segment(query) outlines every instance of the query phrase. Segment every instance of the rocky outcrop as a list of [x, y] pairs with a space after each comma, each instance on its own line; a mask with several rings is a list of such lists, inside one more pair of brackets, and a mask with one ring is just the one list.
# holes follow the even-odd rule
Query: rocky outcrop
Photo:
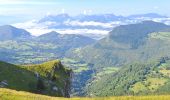
[[0, 88], [2, 88], [8, 86], [8, 84], [7, 80], [3, 80], [5, 81], [1, 81], [0, 84]]
[[67, 73], [69, 74], [69, 78], [65, 81], [64, 88], [64, 92], [65, 90], [64, 95], [66, 97], [70, 97], [71, 92], [71, 88], [72, 78], [72, 72]]

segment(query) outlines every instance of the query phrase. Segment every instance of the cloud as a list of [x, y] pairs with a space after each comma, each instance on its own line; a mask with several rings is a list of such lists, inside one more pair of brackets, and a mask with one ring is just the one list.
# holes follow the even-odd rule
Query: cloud
[[32, 28], [37, 29], [45, 29], [49, 27], [47, 26], [58, 25], [59, 25], [59, 23], [48, 21], [42, 23], [38, 23], [38, 21], [36, 20], [30, 20], [32, 21], [28, 21], [23, 23], [19, 23], [13, 24], [15, 26], [20, 28], [29, 29], [34, 29]]
[[92, 29], [73, 29], [75, 30], [71, 29], [65, 29], [63, 30], [55, 30], [58, 32], [64, 34], [83, 34], [81, 35], [86, 34], [99, 34], [104, 35], [108, 34], [109, 31], [108, 30], [104, 30]]
[[65, 21], [64, 23], [65, 25], [78, 26], [99, 26], [103, 28], [112, 28], [116, 26], [114, 25], [120, 25], [121, 22], [117, 21], [109, 23], [104, 23], [92, 21], [86, 21], [82, 22], [78, 21]]
[[47, 33], [52, 32], [50, 31], [55, 31], [61, 34], [79, 34], [83, 35], [90, 34], [102, 35], [106, 35], [110, 32], [108, 30], [104, 30], [90, 29], [48, 29], [38, 28], [34, 29], [35, 28], [31, 29], [25, 29], [32, 34], [32, 35], [37, 36]]
[[152, 7], [155, 9], [159, 9], [159, 7], [157, 6]]
[[[17, 23], [12, 25], [18, 28], [22, 28], [25, 29], [31, 33], [32, 35], [37, 36], [53, 31], [55, 31], [62, 34], [80, 34], [84, 35], [89, 34], [93, 34], [100, 35], [98, 34], [104, 35], [108, 34], [109, 31], [108, 30], [100, 29], [102, 30], [96, 29], [85, 29], [87, 28], [81, 29], [73, 29], [69, 28], [61, 29], [50, 29], [47, 27], [55, 25], [60, 25], [59, 23], [53, 22], [48, 21], [43, 23], [38, 23], [38, 21], [34, 20], [26, 22], [22, 23]], [[100, 25], [99, 23], [95, 22], [87, 22], [80, 24], [80, 22], [72, 22], [72, 24], [75, 23], [73, 24], [85, 26], [88, 25]]]

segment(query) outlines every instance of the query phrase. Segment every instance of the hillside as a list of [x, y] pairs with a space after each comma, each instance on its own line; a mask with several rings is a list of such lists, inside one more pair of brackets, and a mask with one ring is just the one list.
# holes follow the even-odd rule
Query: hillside
[[[34, 64], [43, 62], [49, 60], [60, 58], [65, 56], [65, 52], [66, 52], [75, 48], [83, 47], [87, 45], [91, 44], [95, 42], [95, 40], [88, 37], [83, 36], [79, 35], [69, 34], [65, 34], [65, 35], [57, 33], [58, 32], [53, 31], [37, 37], [32, 37], [31, 35], [32, 38], [26, 36], [25, 31], [24, 31], [20, 33], [20, 31], [15, 31], [18, 30], [24, 30], [22, 29], [18, 29], [12, 26], [7, 25], [9, 26], [4, 26], [0, 28], [0, 38], [2, 37], [4, 38], [0, 39], [0, 60], [5, 61], [12, 63], [19, 64], [27, 64], [34, 63]], [[13, 37], [7, 38], [3, 37], [7, 35], [9, 34]], [[25, 36], [23, 37], [18, 35], [18, 34], [22, 35], [21, 34]]]
[[[85, 61], [85, 62], [94, 64], [97, 68], [104, 67], [117, 66], [121, 66], [125, 64], [131, 63], [135, 61], [146, 61], [153, 58], [155, 59], [169, 54], [168, 49], [169, 51], [169, 46], [166, 44], [170, 42], [169, 41], [168, 39], [163, 39], [155, 38], [151, 37], [151, 33], [156, 33], [157, 35], [162, 34], [169, 34], [169, 32], [163, 31], [169, 29], [169, 26], [166, 25], [161, 23], [158, 23], [150, 21], [145, 21], [145, 22], [134, 24], [126, 25], [122, 25], [115, 28], [110, 32], [108, 36], [102, 39], [91, 45], [81, 48], [76, 49], [67, 53], [67, 57], [74, 58], [76, 59]], [[160, 50], [159, 46], [160, 47], [161, 45], [162, 49]]]
[[[16, 64], [38, 64], [47, 61], [64, 57], [65, 56], [65, 52], [72, 49], [86, 46], [95, 42], [95, 40], [91, 39], [91, 38], [79, 35], [70, 34], [66, 34], [64, 35], [53, 31], [37, 37], [35, 37], [24, 39], [19, 38], [21, 39], [8, 40], [0, 41], [0, 60]], [[73, 90], [77, 92], [73, 94], [78, 94], [76, 93], [80, 94], [80, 89], [81, 91], [86, 84], [87, 79], [88, 80], [92, 73], [92, 71], [88, 65], [87, 63], [82, 63], [78, 61], [76, 61], [77, 63], [72, 62], [64, 65], [66, 65], [75, 71], [73, 81], [74, 79], [73, 83], [76, 83], [72, 86], [71, 86]], [[85, 75], [87, 73], [90, 75]]]
[[71, 70], [64, 68], [60, 61], [56, 60], [57, 61], [51, 61], [36, 65], [15, 65], [3, 62], [0, 62], [0, 87], [2, 88], [6, 88], [13, 89], [21, 91], [25, 91], [42, 94], [47, 95], [56, 96], [60, 96], [69, 97], [70, 86], [71, 76]]
[[73, 34], [60, 34], [54, 31], [41, 35], [35, 39], [39, 42], [46, 43], [48, 43], [46, 42], [51, 43], [56, 45], [60, 45], [60, 46], [64, 48], [62, 49], [67, 49], [65, 50], [72, 48], [76, 48], [85, 46], [91, 44], [95, 42], [95, 40], [85, 36]]
[[169, 95], [165, 95], [149, 96], [130, 96], [110, 97], [94, 98], [70, 98], [52, 97], [41, 95], [34, 94], [26, 92], [12, 90], [6, 89], [0, 89], [0, 99], [5, 100], [169, 100], [170, 96]]
[[[159, 94], [168, 94], [170, 93], [167, 89], [169, 86], [169, 77], [162, 75], [161, 70], [158, 65], [161, 61], [158, 60], [164, 58], [169, 58], [170, 52], [169, 53], [170, 45], [169, 47], [170, 40], [169, 42], [170, 37], [169, 26], [159, 23], [147, 21], [141, 23], [129, 25], [125, 25], [114, 28], [106, 38], [100, 40], [93, 44], [85, 47], [76, 49], [67, 53], [69, 58], [74, 58], [78, 60], [84, 61], [93, 65], [94, 65], [93, 70], [95, 70], [94, 75], [90, 80], [85, 90], [86, 94], [84, 95], [97, 96], [103, 96], [124, 95], [136, 95]], [[114, 71], [109, 72], [110, 69], [118, 69]], [[168, 74], [168, 70], [163, 71]], [[104, 71], [108, 68], [109, 70]], [[102, 73], [106, 72], [106, 74]]]
[[31, 34], [25, 30], [23, 29], [16, 28], [12, 26], [8, 25], [3, 25], [5, 26], [0, 26], [0, 41], [3, 40], [8, 40], [20, 38], [26, 38], [31, 37]]
[[97, 80], [91, 80], [93, 81], [89, 84], [88, 85], [87, 94], [93, 96], [99, 96], [103, 97], [104, 96], [123, 95], [161, 95], [170, 94], [169, 88], [170, 86], [170, 79], [169, 75], [170, 69], [169, 71], [170, 64], [170, 60], [168, 57], [164, 57], [157, 61], [148, 62], [144, 64], [142, 63], [135, 63], [128, 65], [122, 66], [124, 67], [117, 72], [111, 74], [105, 75], [102, 77], [95, 79]]

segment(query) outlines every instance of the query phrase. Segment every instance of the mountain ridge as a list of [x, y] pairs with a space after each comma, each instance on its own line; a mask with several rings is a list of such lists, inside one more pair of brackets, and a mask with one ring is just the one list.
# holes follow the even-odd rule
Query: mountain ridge
[[[136, 59], [141, 60], [139, 59], [142, 54], [142, 50], [148, 41], [149, 42], [151, 46], [152, 42], [148, 40], [148, 35], [154, 32], [164, 31], [166, 29], [170, 27], [161, 23], [154, 22], [146, 21], [148, 22], [144, 22], [144, 24], [140, 23], [127, 25], [119, 26], [113, 29], [113, 31], [111, 31], [109, 35], [95, 43], [89, 46], [83, 47], [85, 48], [80, 48], [80, 50], [75, 50], [67, 53], [67, 56], [72, 58], [79, 59], [85, 61], [89, 62], [87, 63], [98, 64], [95, 66], [112, 66], [114, 65], [119, 66], [123, 63], [135, 60]], [[131, 57], [131, 59], [129, 59], [127, 58]], [[153, 43], [157, 41], [153, 40], [154, 41]], [[132, 57], [133, 58], [135, 59], [132, 60]], [[141, 53], [139, 52], [140, 50], [141, 52]], [[94, 56], [89, 56], [92, 55]]]
[[13, 39], [22, 38], [26, 38], [31, 37], [31, 34], [25, 30], [23, 29], [16, 28], [10, 25], [3, 25], [5, 26], [0, 26], [0, 40], [6, 40]]

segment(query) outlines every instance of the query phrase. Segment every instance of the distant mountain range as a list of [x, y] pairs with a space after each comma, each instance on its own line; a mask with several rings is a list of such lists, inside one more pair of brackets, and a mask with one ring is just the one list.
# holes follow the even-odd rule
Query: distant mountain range
[[81, 15], [83, 14], [76, 16], [70, 16], [67, 14], [51, 15], [45, 17], [39, 20], [39, 23], [50, 21], [55, 22], [63, 22], [67, 20], [77, 20], [81, 22], [88, 21], [86, 22], [90, 21], [99, 22], [105, 23], [108, 22], [119, 21], [133, 18], [137, 19], [138, 18], [169, 18], [166, 16], [161, 15], [154, 13], [149, 13], [145, 14], [141, 14], [126, 16], [119, 16], [112, 14], [106, 14], [90, 15]]
[[[9, 25], [4, 25], [6, 26], [0, 26], [0, 51], [1, 55], [6, 54], [5, 55], [7, 56], [2, 56], [0, 58], [0, 60], [8, 60], [8, 62], [13, 62], [14, 64], [16, 60], [17, 63], [19, 63], [16, 59], [17, 56], [18, 60], [19, 58], [21, 63], [33, 63], [37, 63], [37, 61], [45, 61], [50, 58], [50, 60], [52, 56], [53, 59], [60, 57], [62, 57], [64, 56], [66, 51], [76, 48], [82, 47], [90, 44], [95, 42], [95, 40], [88, 37], [74, 34], [60, 34], [54, 31], [35, 37], [37, 36], [32, 36], [31, 33], [27, 32], [26, 30], [17, 28]], [[25, 62], [21, 61], [20, 57], [29, 57], [26, 59], [31, 59], [29, 60], [31, 61], [27, 62], [28, 60]], [[34, 57], [38, 58], [36, 60], [31, 58], [36, 58]], [[47, 54], [50, 52], [50, 55]], [[45, 57], [46, 59], [46, 60], [44, 59]]]
[[84, 46], [95, 42], [95, 40], [85, 36], [73, 34], [60, 34], [54, 31], [52, 31], [52, 32], [41, 35], [35, 39], [38, 41], [46, 43], [49, 42], [47, 43], [57, 44], [65, 46], [67, 45], [67, 46], [69, 45], [70, 47], [64, 47], [67, 48], [74, 48]]
[[150, 13], [146, 14], [142, 14], [126, 16], [117, 16], [113, 14], [105, 14], [91, 15], [87, 15], [69, 16], [68, 14], [50, 15], [46, 16], [43, 18], [39, 20], [30, 21], [23, 23], [14, 24], [14, 26], [16, 26], [27, 30], [35, 35], [38, 35], [46, 33], [52, 31], [56, 31], [62, 34], [79, 34], [90, 37], [96, 39], [100, 39], [107, 35], [109, 31], [110, 31], [115, 27], [121, 25], [123, 25], [137, 23], [147, 20], [151, 20], [153, 21], [160, 22], [164, 23], [168, 25], [170, 24], [170, 19], [168, 16], [164, 16], [154, 13]]
[[4, 25], [6, 26], [0, 26], [0, 40], [8, 40], [20, 38], [26, 38], [31, 37], [31, 34], [25, 30], [23, 29], [19, 29], [9, 25]]
[[130, 18], [143, 18], [141, 17], [146, 18], [168, 18], [168, 16], [158, 15], [160, 14], [154, 13], [146, 13], [148, 14], [143, 14], [131, 15], [127, 17]]

